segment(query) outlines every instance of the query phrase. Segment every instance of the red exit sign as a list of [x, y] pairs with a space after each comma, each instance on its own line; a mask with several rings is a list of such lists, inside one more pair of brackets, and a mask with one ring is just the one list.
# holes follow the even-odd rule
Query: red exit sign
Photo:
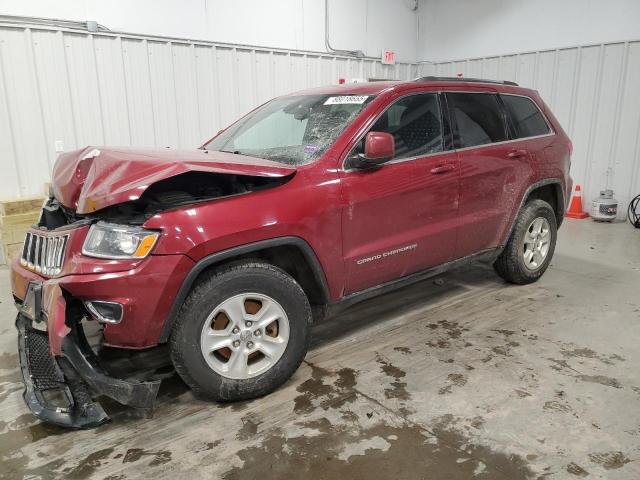
[[395, 64], [396, 60], [396, 53], [392, 51], [386, 51], [386, 50], [382, 52], [382, 56], [381, 58], [382, 64], [386, 64], [389, 65]]

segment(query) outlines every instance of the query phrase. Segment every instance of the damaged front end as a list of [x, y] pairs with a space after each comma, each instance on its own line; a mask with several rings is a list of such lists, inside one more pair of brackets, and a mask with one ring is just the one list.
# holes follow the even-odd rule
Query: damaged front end
[[[296, 170], [273, 162], [222, 152], [118, 149], [88, 147], [61, 155], [54, 168], [51, 196], [44, 205], [39, 223], [28, 230], [20, 258], [13, 261], [11, 273], [12, 292], [19, 312], [16, 319], [20, 362], [25, 386], [24, 399], [33, 413], [44, 421], [65, 427], [90, 428], [108, 421], [108, 415], [96, 400], [103, 395], [148, 415], [152, 411], [160, 384], [157, 375], [134, 362], [135, 371], [116, 376], [102, 357], [102, 348], [143, 350], [158, 346], [163, 325], [184, 279], [195, 263], [184, 251], [153, 254], [153, 250], [168, 234], [162, 226], [151, 229], [143, 227], [148, 220], [167, 210], [193, 207], [197, 204], [252, 193], [282, 185], [292, 178]], [[99, 343], [94, 345], [91, 334], [88, 342], [83, 325], [99, 329]]]
[[201, 172], [195, 171], [180, 174], [157, 182], [147, 187], [140, 197], [105, 207], [95, 212], [79, 214], [53, 197], [46, 203], [38, 226], [49, 230], [72, 224], [78, 225], [91, 223], [96, 221], [121, 222], [133, 225], [141, 225], [154, 214], [171, 209], [194, 205], [205, 202], [259, 191], [281, 185], [290, 180], [292, 176], [270, 177]]
[[16, 320], [20, 365], [25, 387], [23, 396], [26, 403], [35, 416], [44, 421], [64, 427], [79, 428], [92, 428], [107, 422], [109, 418], [103, 408], [92, 398], [104, 395], [122, 404], [138, 409], [146, 414], [151, 414], [161, 381], [128, 381], [109, 376], [101, 367], [97, 357], [88, 343], [81, 322], [84, 313], [79, 305], [67, 304], [65, 295], [58, 285], [44, 285], [39, 282], [30, 282], [23, 302], [15, 301], [19, 311]]

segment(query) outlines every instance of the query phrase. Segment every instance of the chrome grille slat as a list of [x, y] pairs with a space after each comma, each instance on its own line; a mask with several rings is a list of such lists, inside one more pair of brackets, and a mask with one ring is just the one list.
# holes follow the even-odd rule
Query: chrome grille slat
[[35, 242], [35, 237], [36, 236], [32, 235], [31, 236], [28, 248], [27, 255], [28, 268], [33, 269], [34, 265], [33, 264], [33, 254]]
[[29, 252], [31, 235], [28, 231], [25, 237], [25, 238], [21, 257], [20, 262], [22, 266], [26, 266], [27, 264], [28, 250]]
[[62, 266], [64, 262], [64, 257], [68, 240], [68, 236], [64, 236], [59, 238], [60, 244], [58, 255], [56, 262], [56, 264]]
[[57, 275], [61, 272], [64, 260], [64, 256], [69, 234], [59, 235], [46, 235], [31, 231], [27, 233], [20, 260], [20, 263], [28, 269], [44, 275], [53, 276]]
[[57, 239], [56, 237], [54, 252], [53, 258], [55, 263], [58, 264], [60, 263], [60, 253], [64, 244], [63, 239], [64, 238], [59, 237]]
[[38, 258], [38, 263], [37, 268], [39, 268], [39, 271], [42, 271], [42, 267], [44, 263], [44, 251], [43, 251], [45, 244], [45, 239], [44, 237], [40, 237], [38, 253], [39, 253]]
[[47, 267], [48, 263], [47, 263], [49, 252], [48, 253], [49, 245], [49, 239], [50, 238], [47, 237], [43, 238], [42, 249], [41, 270], [43, 274], [46, 274]]
[[54, 242], [56, 239], [55, 237], [51, 237], [47, 239], [46, 261], [45, 264], [46, 265], [46, 269], [45, 273], [50, 275], [50, 270], [52, 270], [53, 266], [52, 260], [53, 256]]
[[42, 240], [42, 236], [36, 236], [34, 265], [36, 273], [41, 271], [41, 258]]
[[42, 270], [44, 274], [48, 274], [49, 267], [50, 263], [51, 247], [51, 238], [47, 237], [44, 242], [44, 246], [43, 253], [44, 259], [43, 266]]
[[59, 241], [57, 237], [53, 237], [52, 240], [50, 254], [50, 259], [49, 264], [52, 265], [55, 258], [56, 259], [57, 257], [57, 250]]

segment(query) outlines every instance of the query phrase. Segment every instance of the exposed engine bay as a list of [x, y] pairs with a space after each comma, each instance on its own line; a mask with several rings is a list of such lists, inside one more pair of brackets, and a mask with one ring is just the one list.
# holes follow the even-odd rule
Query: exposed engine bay
[[110, 206], [89, 214], [78, 214], [73, 210], [64, 206], [52, 195], [46, 203], [38, 226], [50, 230], [78, 222], [100, 220], [115, 222], [123, 222], [134, 225], [141, 225], [150, 217], [158, 212], [191, 204], [209, 201], [216, 199], [260, 191], [282, 185], [291, 179], [293, 175], [278, 177], [267, 177], [191, 171], [161, 180], [148, 187], [139, 199]]

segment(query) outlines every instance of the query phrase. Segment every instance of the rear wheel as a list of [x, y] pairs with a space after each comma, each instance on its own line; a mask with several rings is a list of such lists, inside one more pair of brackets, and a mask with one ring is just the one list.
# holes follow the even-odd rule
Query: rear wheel
[[196, 394], [217, 400], [238, 400], [252, 398], [269, 393], [287, 380], [299, 366], [308, 348], [311, 323], [311, 310], [306, 296], [296, 281], [283, 271], [269, 264], [253, 262], [245, 262], [224, 268], [203, 279], [191, 293], [180, 312], [170, 340], [172, 360], [177, 372]]
[[495, 271], [504, 279], [509, 282], [519, 284], [527, 284], [537, 281], [546, 270], [554, 253], [557, 235], [557, 230], [555, 213], [550, 205], [545, 201], [536, 199], [529, 202], [519, 212], [513, 231], [505, 248], [494, 264]]

